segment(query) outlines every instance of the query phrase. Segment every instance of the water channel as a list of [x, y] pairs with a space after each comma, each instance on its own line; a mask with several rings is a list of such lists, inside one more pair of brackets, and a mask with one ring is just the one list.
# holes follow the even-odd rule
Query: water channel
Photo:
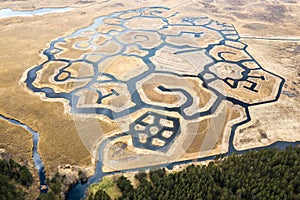
[[44, 165], [41, 157], [39, 153], [38, 152], [39, 134], [40, 133], [36, 132], [32, 129], [26, 125], [17, 120], [8, 118], [2, 115], [0, 115], [0, 119], [1, 119], [10, 123], [21, 127], [29, 132], [32, 136], [33, 145], [32, 152], [32, 156], [35, 168], [38, 170], [39, 179], [40, 183], [40, 192], [43, 193], [47, 193], [47, 185], [45, 181], [46, 177], [46, 174], [44, 169]]

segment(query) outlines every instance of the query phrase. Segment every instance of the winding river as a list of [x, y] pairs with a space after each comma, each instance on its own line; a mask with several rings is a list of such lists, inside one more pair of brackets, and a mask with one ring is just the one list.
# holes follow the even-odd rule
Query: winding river
[[[47, 193], [48, 189], [47, 190], [47, 185], [45, 181], [46, 179], [46, 174], [44, 168], [44, 164], [40, 155], [38, 152], [39, 134], [39, 133], [35, 131], [31, 128], [25, 124], [15, 119], [11, 119], [4, 116], [0, 114], [0, 119], [1, 119], [10, 123], [21, 127], [29, 132], [32, 136], [33, 145], [32, 152], [32, 156], [34, 164], [35, 167], [38, 171], [40, 186], [40, 192], [43, 193]], [[12, 17], [25, 17], [29, 16], [42, 15], [52, 13], [57, 13], [70, 11], [74, 9], [75, 8], [68, 7], [65, 7], [61, 8], [45, 8], [28, 11], [19, 11], [13, 10], [9, 8], [4, 9], [0, 9], [0, 19], [2, 19]]]
[[33, 145], [32, 152], [32, 156], [35, 167], [38, 171], [39, 178], [40, 184], [40, 192], [43, 193], [47, 193], [48, 189], [47, 190], [47, 185], [45, 181], [46, 177], [46, 174], [44, 169], [44, 165], [41, 157], [38, 151], [39, 133], [36, 132], [28, 126], [24, 124], [17, 120], [8, 118], [2, 115], [0, 115], [0, 119], [1, 119], [10, 123], [21, 127], [29, 132], [32, 136]]

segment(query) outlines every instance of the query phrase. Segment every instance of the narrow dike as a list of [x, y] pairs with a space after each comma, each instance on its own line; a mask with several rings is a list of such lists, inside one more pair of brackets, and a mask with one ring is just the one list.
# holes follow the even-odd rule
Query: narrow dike
[[0, 119], [1, 119], [10, 123], [21, 127], [26, 130], [31, 134], [32, 134], [33, 145], [32, 152], [32, 156], [34, 163], [35, 167], [38, 171], [39, 178], [40, 182], [40, 193], [47, 193], [48, 189], [47, 190], [47, 185], [45, 181], [46, 179], [46, 174], [44, 168], [44, 164], [40, 155], [38, 152], [39, 133], [35, 131], [26, 125], [15, 119], [8, 118], [0, 114]]

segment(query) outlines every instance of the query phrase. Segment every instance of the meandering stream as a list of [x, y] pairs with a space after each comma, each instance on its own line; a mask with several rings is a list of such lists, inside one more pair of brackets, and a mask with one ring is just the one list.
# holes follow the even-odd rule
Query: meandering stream
[[[1, 119], [10, 123], [21, 127], [27, 131], [32, 135], [33, 146], [32, 151], [32, 156], [35, 168], [38, 170], [39, 179], [40, 183], [40, 192], [43, 193], [47, 193], [48, 189], [47, 190], [47, 185], [45, 181], [46, 179], [46, 174], [44, 168], [44, 164], [40, 155], [38, 151], [39, 135], [39, 133], [35, 131], [31, 128], [25, 124], [15, 119], [11, 119], [0, 114], [0, 119]], [[38, 15], [42, 15], [52, 13], [65, 12], [73, 10], [75, 8], [68, 7], [65, 7], [61, 8], [45, 8], [28, 11], [20, 11], [9, 9], [11, 8], [0, 9], [0, 19], [2, 19], [12, 17], [24, 17]]]
[[32, 152], [32, 156], [35, 167], [38, 171], [40, 183], [40, 192], [43, 193], [47, 193], [47, 185], [45, 181], [46, 177], [46, 174], [44, 169], [44, 165], [41, 157], [38, 151], [39, 133], [34, 131], [33, 129], [17, 120], [8, 118], [2, 115], [0, 115], [0, 119], [1, 119], [10, 123], [21, 127], [29, 132], [32, 136], [33, 145]]

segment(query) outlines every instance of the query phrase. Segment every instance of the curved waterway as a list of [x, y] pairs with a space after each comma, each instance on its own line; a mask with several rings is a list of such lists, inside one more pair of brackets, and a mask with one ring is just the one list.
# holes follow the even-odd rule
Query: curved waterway
[[4, 9], [0, 9], [0, 19], [4, 18], [15, 17], [24, 17], [29, 16], [42, 15], [52, 13], [58, 13], [65, 12], [75, 9], [70, 7], [69, 7], [66, 7], [62, 8], [45, 8], [29, 11], [23, 11], [13, 10], [9, 8]]
[[[47, 193], [47, 189], [47, 185], [45, 181], [46, 177], [46, 174], [44, 169], [44, 165], [41, 157], [38, 151], [39, 133], [36, 132], [32, 129], [26, 125], [17, 120], [8, 118], [2, 115], [0, 115], [0, 119], [1, 119], [10, 123], [21, 127], [26, 130], [31, 134], [32, 134], [33, 145], [32, 152], [32, 156], [34, 163], [35, 167], [38, 171], [40, 183], [40, 192], [43, 193]], [[42, 187], [42, 186], [46, 186], [46, 187]]]

